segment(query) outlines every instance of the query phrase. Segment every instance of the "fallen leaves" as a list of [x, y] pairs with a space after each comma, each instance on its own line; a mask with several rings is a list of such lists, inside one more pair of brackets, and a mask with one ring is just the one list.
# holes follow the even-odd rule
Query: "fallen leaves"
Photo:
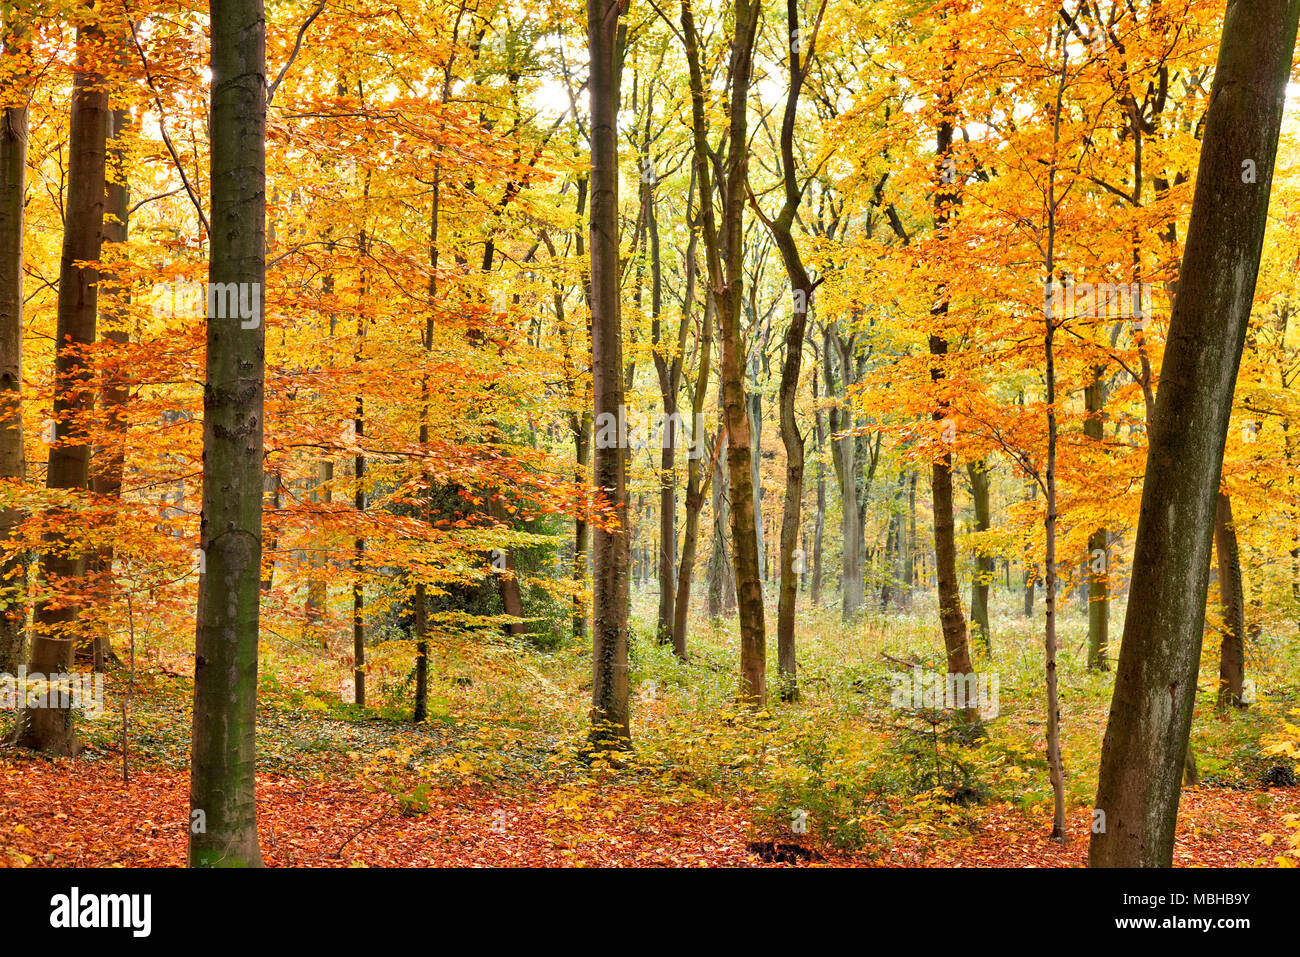
[[[551, 788], [513, 798], [473, 785], [429, 789], [424, 813], [406, 814], [389, 794], [369, 789], [360, 781], [306, 781], [281, 775], [258, 775], [259, 831], [268, 866], [353, 867], [601, 866], [774, 866], [820, 860], [832, 865], [1053, 867], [1086, 865], [1090, 812], [1078, 808], [1073, 817], [1073, 841], [1064, 848], [1047, 838], [1047, 819], [1002, 804], [983, 808], [970, 837], [942, 839], [932, 834], [897, 833], [889, 851], [879, 859], [822, 852], [769, 854], [770, 865], [749, 850], [754, 839], [745, 808], [709, 798], [683, 803], [613, 786], [580, 792]], [[142, 771], [127, 786], [107, 767], [69, 759], [50, 761], [5, 756], [0, 762], [0, 864], [8, 866], [184, 866], [189, 818], [187, 774], [180, 770]], [[1276, 866], [1275, 835], [1286, 832], [1286, 819], [1300, 810], [1300, 787], [1265, 792], [1197, 789], [1185, 791], [1174, 861], [1179, 866]]]

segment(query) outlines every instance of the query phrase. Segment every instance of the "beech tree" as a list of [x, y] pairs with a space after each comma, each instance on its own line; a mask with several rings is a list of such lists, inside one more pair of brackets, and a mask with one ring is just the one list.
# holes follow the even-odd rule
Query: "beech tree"
[[[747, 103], [753, 63], [753, 52], [761, 4], [739, 0], [734, 4], [728, 78], [729, 106], [725, 156], [710, 145], [699, 37], [689, 0], [683, 0], [681, 11], [682, 34], [689, 68], [694, 157], [701, 201], [701, 222], [707, 272], [716, 310], [718, 334], [721, 343], [720, 398], [727, 439], [726, 451], [730, 493], [730, 523], [741, 635], [740, 697], [758, 708], [766, 701], [766, 664], [765, 617], [760, 573], [750, 419], [745, 394], [745, 356], [741, 331], [744, 284], [744, 210], [747, 200]], [[714, 188], [720, 200], [721, 217], [715, 211]]]
[[[94, 405], [85, 349], [95, 343], [98, 314], [98, 264], [103, 240], [107, 132], [110, 119], [105, 79], [98, 66], [105, 54], [105, 33], [94, 18], [78, 27], [78, 70], [75, 77], [70, 115], [68, 188], [58, 298], [55, 371], [54, 440], [49, 453], [46, 484], [49, 489], [85, 490], [88, 486], [91, 445], [82, 420]], [[54, 513], [53, 529], [45, 536], [38, 574], [43, 583], [57, 591], [35, 603], [28, 672], [50, 676], [70, 674], [78, 635], [79, 601], [59, 596], [58, 591], [76, 589], [86, 574], [87, 554]], [[17, 742], [22, 746], [52, 754], [70, 755], [76, 748], [72, 709], [63, 695], [46, 707], [24, 709], [17, 722]]]
[[[208, 301], [203, 447], [202, 561], [197, 608], [188, 862], [195, 867], [259, 867], [262, 860], [258, 841], [254, 775], [262, 547], [265, 350], [265, 317], [260, 309], [248, 320], [217, 314]], [[241, 289], [261, 303], [266, 273], [266, 130], [267, 92], [264, 7], [262, 0], [215, 0], [211, 5], [212, 136], [209, 288]]]
[[[23, 481], [27, 475], [22, 411], [23, 333], [23, 244], [29, 109], [25, 102], [25, 83], [6, 83], [4, 102], [0, 102], [0, 479]], [[14, 674], [21, 654], [26, 620], [25, 591], [26, 566], [19, 554], [7, 554], [0, 566], [0, 673]], [[20, 60], [30, 56], [16, 8], [6, 9], [0, 27], [0, 71], [9, 76], [27, 68]], [[0, 510], [0, 542], [7, 541], [24, 516], [19, 509]]]
[[1089, 858], [1091, 867], [1171, 866], [1175, 827], [1199, 667], [1214, 520], [1232, 396], [1255, 293], [1286, 89], [1294, 53], [1300, 5], [1296, 0], [1230, 4], [1226, 13], [1184, 254], [1150, 432], [1150, 449], [1135, 547], [1131, 593], [1142, 597], [1127, 612], [1103, 750], [1095, 807], [1105, 814], [1105, 827], [1092, 834]]
[[798, 0], [787, 0], [787, 23], [789, 46], [788, 86], [779, 137], [782, 179], [783, 203], [774, 220], [763, 217], [780, 252], [788, 277], [793, 311], [785, 336], [785, 352], [781, 372], [779, 401], [780, 431], [787, 458], [785, 491], [780, 540], [780, 583], [777, 630], [781, 699], [792, 700], [798, 696], [795, 636], [795, 607], [802, 568], [796, 568], [795, 552], [800, 538], [804, 481], [804, 437], [797, 426], [795, 404], [800, 378], [808, 312], [815, 286], [804, 264], [792, 228], [806, 186], [800, 183], [793, 145], [800, 95], [814, 55], [817, 35], [825, 7], [822, 3], [812, 29], [806, 56], [801, 55]]
[[597, 526], [593, 537], [593, 633], [592, 744], [604, 748], [625, 746], [630, 737], [628, 669], [628, 594], [629, 538], [625, 449], [600, 437], [601, 426], [624, 415], [624, 377], [619, 278], [618, 168], [617, 121], [621, 67], [621, 0], [588, 0], [588, 47], [590, 60], [591, 146], [590, 276], [592, 327], [592, 366], [597, 438], [594, 452], [593, 483], [613, 508], [619, 527]]

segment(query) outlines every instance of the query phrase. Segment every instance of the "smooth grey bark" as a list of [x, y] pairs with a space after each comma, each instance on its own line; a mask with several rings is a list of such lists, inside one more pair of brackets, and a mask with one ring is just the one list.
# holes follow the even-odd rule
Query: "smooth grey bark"
[[894, 492], [888, 503], [889, 519], [886, 525], [886, 539], [880, 560], [881, 573], [880, 600], [879, 605], [881, 613], [887, 613], [891, 602], [901, 606], [901, 572], [905, 530], [904, 525], [903, 506], [907, 471], [900, 469]]
[[1091, 836], [1090, 867], [1171, 867], [1182, 773], [1189, 737], [1200, 656], [1216, 502], [1233, 393], [1252, 305], [1265, 230], [1282, 113], [1300, 16], [1300, 0], [1236, 0], [1228, 5], [1207, 118], [1195, 196], [1150, 432], [1150, 447], [1134, 555], [1131, 594], [1141, 599], [1129, 602], [1103, 750], [1095, 807], [1106, 814], [1106, 829]]
[[[1106, 529], [1098, 529], [1091, 533], [1088, 543], [1089, 559], [1087, 566], [1088, 638], [1087, 666], [1089, 670], [1108, 671], [1110, 667], [1108, 655], [1110, 586], [1109, 581], [1109, 534]], [[1097, 570], [1099, 562], [1101, 570]]]
[[[190, 801], [189, 865], [196, 867], [260, 867], [254, 782], [264, 458], [265, 323], [259, 314], [256, 322], [208, 316], [203, 445], [204, 450], [201, 543], [204, 559], [198, 595]], [[265, 131], [266, 115], [265, 20], [262, 0], [213, 0], [211, 5], [211, 221], [210, 283], [250, 284], [248, 288], [264, 289], [266, 257]]]

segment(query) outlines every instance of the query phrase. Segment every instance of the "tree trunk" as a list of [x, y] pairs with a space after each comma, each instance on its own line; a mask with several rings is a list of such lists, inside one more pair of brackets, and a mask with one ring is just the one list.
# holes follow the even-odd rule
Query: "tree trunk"
[[[101, 385], [101, 401], [110, 440], [97, 454], [98, 461], [92, 472], [91, 486], [97, 496], [120, 502], [124, 471], [127, 427], [126, 408], [129, 397], [129, 389], [120, 373]], [[122, 138], [130, 118], [129, 110], [118, 108], [110, 113], [109, 137], [114, 141], [108, 152], [115, 174], [106, 186], [107, 212], [103, 227], [104, 241], [110, 244], [124, 244], [129, 237], [129, 190], [126, 178], [126, 157]], [[120, 347], [127, 345], [130, 339], [126, 306], [130, 298], [126, 288], [114, 288], [110, 295], [101, 296], [103, 323], [102, 338]], [[94, 559], [95, 572], [103, 594], [107, 597], [107, 587], [113, 580], [114, 546], [111, 540], [99, 548]], [[88, 649], [95, 671], [103, 672], [112, 653], [109, 635], [101, 630], [93, 636]], [[106, 270], [101, 270], [101, 287], [114, 285], [118, 278]]]
[[1063, 323], [1066, 317], [1055, 314], [1052, 292], [1056, 269], [1056, 248], [1058, 201], [1057, 184], [1061, 122], [1068, 71], [1067, 35], [1063, 27], [1058, 37], [1062, 60], [1053, 112], [1053, 134], [1046, 195], [1047, 210], [1045, 272], [1044, 345], [1047, 430], [1047, 453], [1043, 488], [1046, 500], [1045, 531], [1045, 662], [1047, 754], [1049, 776], [1054, 798], [1052, 838], [1064, 844], [1068, 839], [1065, 814], [1064, 772], [1061, 742], [1059, 680], [1057, 658], [1058, 643], [1056, 626], [1058, 586], [1057, 559], [1058, 493], [1056, 476], [1058, 441], [1057, 391], [1054, 343], [1058, 321]]
[[791, 230], [802, 198], [795, 158], [794, 139], [798, 103], [807, 68], [801, 62], [798, 0], [787, 0], [787, 23], [789, 46], [789, 81], [780, 137], [784, 198], [783, 207], [769, 226], [784, 263], [792, 297], [791, 321], [787, 329], [779, 389], [780, 433], [787, 457], [786, 480], [780, 539], [780, 583], [777, 630], [781, 700], [794, 700], [798, 697], [795, 633], [795, 609], [803, 562], [796, 568], [795, 553], [801, 535], [805, 461], [805, 439], [796, 422], [795, 406], [801, 371], [807, 316], [815, 288], [806, 269]]
[[[205, 558], [198, 599], [190, 802], [189, 862], [191, 866], [261, 866], [254, 788], [261, 547], [265, 325], [259, 313], [254, 322], [208, 317], [207, 332], [201, 544]], [[211, 3], [211, 252], [210, 283], [244, 283], [261, 292], [265, 278], [265, 131], [266, 115], [265, 20], [262, 0], [223, 0]]]
[[[933, 463], [931, 475], [936, 569], [940, 618], [949, 675], [967, 675], [973, 672], [968, 641], [967, 628], [960, 601], [960, 589], [957, 575], [952, 471], [953, 459], [951, 451], [947, 450]], [[945, 81], [940, 104], [942, 117], [937, 136], [938, 181], [943, 185], [953, 143], [954, 116], [951, 64], [945, 66]], [[939, 185], [934, 199], [936, 232], [943, 236], [961, 197], [955, 186]], [[937, 384], [945, 377], [940, 361], [948, 352], [948, 343], [942, 336], [931, 333], [928, 339], [930, 354], [938, 360], [931, 365], [931, 381]], [[939, 323], [947, 317], [949, 308], [945, 291], [931, 312]], [[964, 711], [962, 719], [971, 724], [978, 723], [978, 709], [970, 708]], [[945, 422], [948, 410], [941, 404], [933, 414], [934, 422]]]
[[722, 443], [713, 465], [714, 474], [712, 504], [713, 524], [713, 543], [709, 566], [709, 602], [710, 616], [715, 619], [736, 613], [737, 604], [734, 571], [729, 555], [727, 531], [730, 526], [729, 483], [725, 460], [726, 437], [725, 430], [719, 421], [719, 429], [716, 441]]
[[901, 605], [899, 581], [901, 574], [902, 539], [904, 535], [902, 505], [906, 476], [905, 472], [900, 469], [896, 489], [890, 501], [890, 513], [886, 534], [886, 540], [882, 555], [881, 570], [880, 610], [882, 614], [887, 613], [891, 602]]
[[[588, 579], [588, 560], [590, 541], [590, 525], [580, 514], [575, 520], [572, 576], [578, 589], [573, 600], [572, 627], [574, 639], [585, 642], [587, 638], [587, 601], [581, 593]], [[570, 426], [574, 436], [575, 452], [574, 474], [576, 483], [583, 485], [589, 481], [593, 419], [592, 412], [585, 407], [589, 394], [584, 387], [581, 402], [575, 402], [575, 407], [583, 411], [571, 413]], [[589, 176], [585, 174], [578, 177], [576, 207], [577, 222], [573, 231], [577, 257], [580, 262], [586, 260], [586, 243], [584, 235]], [[588, 338], [590, 339], [591, 278], [588, 272], [583, 283], [584, 300], [588, 309]]]
[[1244, 708], [1246, 703], [1242, 700], [1245, 672], [1244, 649], [1245, 626], [1244, 597], [1240, 556], [1230, 497], [1226, 492], [1220, 491], [1217, 497], [1214, 534], [1218, 563], [1218, 575], [1223, 625], [1219, 669], [1219, 686], [1216, 707], [1219, 712], [1225, 712], [1231, 707]]
[[[618, 422], [624, 400], [623, 359], [620, 301], [617, 116], [619, 101], [619, 47], [621, 4], [616, 0], [587, 0], [590, 67], [591, 161], [590, 268], [594, 404], [597, 430], [607, 421]], [[616, 515], [620, 527], [597, 526], [594, 533], [592, 746], [603, 750], [624, 746], [630, 741], [628, 670], [628, 520], [625, 454], [617, 443], [595, 442], [593, 481]]]
[[917, 492], [919, 476], [916, 471], [911, 471], [909, 483], [908, 506], [909, 513], [907, 539], [903, 560], [904, 602], [907, 609], [912, 609], [913, 593], [916, 586], [916, 563], [918, 538], [917, 523]]
[[[932, 487], [934, 498], [934, 516], [936, 552], [936, 572], [938, 583], [941, 625], [943, 634], [948, 674], [964, 676], [973, 673], [965, 618], [962, 612], [956, 566], [955, 529], [952, 504], [953, 496], [950, 455], [932, 465]], [[965, 710], [965, 720], [970, 724], [978, 721], [977, 709], [969, 708]]]
[[415, 689], [412, 721], [417, 724], [426, 720], [428, 712], [428, 686], [427, 597], [425, 583], [421, 581], [415, 584], [413, 605], [414, 615], [414, 629], [417, 636], [415, 662]]
[[721, 230], [715, 217], [704, 99], [704, 86], [696, 29], [689, 3], [684, 0], [681, 13], [690, 78], [696, 171], [700, 187], [702, 224], [709, 278], [715, 300], [722, 351], [720, 385], [727, 439], [727, 458], [731, 489], [731, 528], [740, 624], [740, 698], [757, 709], [766, 702], [765, 623], [759, 560], [756, 500], [748, 403], [745, 394], [745, 358], [740, 327], [743, 299], [743, 215], [747, 194], [747, 112], [754, 46], [761, 3], [736, 0], [730, 56], [730, 102], [727, 153], [718, 188], [723, 208]]
[[[1104, 527], [1091, 532], [1088, 544], [1087, 576], [1088, 626], [1088, 670], [1108, 671], [1110, 667], [1107, 652], [1109, 640], [1110, 564], [1108, 532]], [[1103, 421], [1105, 398], [1105, 366], [1093, 366], [1092, 381], [1085, 388], [1085, 406], [1087, 414], [1083, 428], [1085, 436], [1100, 446], [1103, 439]]]
[[[416, 582], [413, 597], [413, 624], [416, 641], [415, 668], [415, 686], [412, 721], [417, 724], [426, 720], [428, 712], [428, 599], [426, 584], [422, 580]], [[438, 289], [439, 237], [441, 184], [440, 168], [435, 166], [433, 176], [430, 221], [429, 251], [430, 273], [428, 290], [430, 309], [437, 303]], [[429, 415], [431, 398], [430, 376], [426, 373], [421, 380], [421, 415], [418, 436], [421, 446], [426, 446], [430, 439]], [[432, 352], [435, 323], [430, 317], [425, 323], [421, 343], [426, 357]], [[419, 507], [422, 520], [427, 523], [431, 519], [428, 498], [423, 496]], [[431, 476], [426, 472], [423, 478], [424, 489], [432, 488]], [[447, 98], [447, 89], [444, 85], [443, 100]]]
[[[525, 614], [516, 558], [512, 549], [503, 549], [504, 567], [496, 577], [504, 614], [510, 619], [505, 626], [506, 635], [521, 636], [526, 632]], [[490, 514], [499, 524], [508, 525], [510, 520], [504, 504], [499, 498], [492, 498], [490, 506]]]
[[786, 336], [786, 348], [779, 389], [780, 430], [787, 457], [786, 481], [780, 541], [780, 589], [778, 601], [778, 661], [781, 699], [788, 701], [798, 697], [795, 635], [795, 609], [801, 568], [796, 567], [795, 552], [798, 547], [802, 520], [801, 512], [804, 482], [804, 437], [799, 431], [795, 416], [795, 401], [799, 380], [808, 300], [812, 294], [812, 286], [805, 273], [801, 276], [791, 271], [791, 284], [795, 297], [794, 311]]
[[[823, 546], [825, 523], [826, 499], [825, 465], [822, 457], [826, 444], [824, 418], [819, 408], [815, 413], [815, 427], [818, 453], [816, 497], [816, 511], [813, 535], [811, 590], [811, 601], [814, 608], [819, 607], [821, 601], [823, 562]], [[812, 378], [814, 405], [818, 399], [817, 378], [816, 374]]]
[[[364, 577], [366, 537], [358, 534], [354, 539], [352, 570], [352, 609], [354, 704], [366, 706], [365, 584]], [[367, 270], [363, 264], [360, 276], [354, 360], [359, 365], [364, 359], [364, 344], [368, 324], [366, 315], [368, 286]], [[366, 506], [366, 458], [363, 452], [359, 451], [353, 456], [353, 504], [359, 520], [364, 517]], [[359, 450], [365, 436], [365, 397], [359, 390], [355, 398], [353, 430]], [[364, 225], [358, 237], [358, 250], [363, 262], [370, 242]], [[368, 195], [370, 182], [368, 173], [365, 191]]]
[[[755, 519], [755, 535], [759, 581], [766, 581], [769, 577], [763, 508], [762, 504], [764, 493], [761, 475], [762, 443], [762, 398], [758, 373], [758, 358], [755, 354], [749, 363], [750, 389], [745, 398], [750, 434], [751, 451], [749, 456], [753, 494], [753, 507]], [[756, 350], [763, 348], [761, 343], [750, 347]]]
[[[995, 569], [993, 560], [981, 547], [976, 548], [976, 562], [972, 585], [971, 619], [987, 654], [992, 654], [991, 631], [989, 620], [989, 592]], [[967, 467], [972, 489], [976, 532], [988, 532], [991, 528], [990, 483], [987, 462], [970, 462]]]
[[1129, 603], [1102, 755], [1096, 806], [1106, 813], [1107, 828], [1091, 837], [1090, 866], [1171, 866], [1184, 757], [1189, 737], [1200, 656], [1214, 515], [1233, 392], [1253, 300], [1265, 229], [1282, 113], [1300, 16], [1300, 0], [1258, 0], [1229, 4], [1206, 122], [1198, 179], [1155, 408], [1133, 564], [1131, 594], [1141, 599]]
[[1108, 532], [1104, 529], [1098, 529], [1091, 534], [1088, 541], [1089, 555], [1087, 582], [1088, 622], [1088, 670], [1106, 671], [1110, 669], [1107, 649], [1109, 642], [1109, 606], [1110, 602]]
[[[24, 106], [0, 108], [0, 479], [24, 481], [26, 477], [22, 408], [23, 278], [23, 240], [26, 160], [28, 137], [28, 108]], [[22, 552], [0, 558], [0, 673], [15, 674], [22, 654], [26, 615], [26, 566]], [[7, 61], [17, 53], [26, 56], [28, 49], [19, 26], [5, 22], [3, 41]], [[25, 517], [20, 509], [0, 509], [0, 547], [7, 547], [8, 540]]]
[[[581, 416], [574, 415], [575, 460], [574, 479], [580, 484], [587, 482], [591, 458], [591, 432], [592, 418], [590, 413], [584, 411]], [[580, 516], [575, 519], [572, 577], [576, 585], [580, 588], [587, 582], [590, 526], [584, 518]], [[575, 596], [571, 620], [574, 639], [584, 641], [587, 637], [587, 623], [586, 600], [580, 594]]]
[[[703, 412], [711, 369], [713, 330], [713, 299], [706, 294], [704, 314], [700, 338], [700, 356], [692, 403], [691, 440], [692, 446], [688, 464], [684, 536], [674, 606], [672, 641], [675, 655], [683, 661], [688, 657], [687, 634], [692, 582], [699, 537], [699, 522], [705, 495], [714, 475], [712, 470], [706, 478], [703, 474], [704, 460]], [[696, 245], [694, 235], [688, 247], [686, 315], [694, 301], [696, 268]]]
[[[859, 613], [863, 601], [863, 580], [861, 564], [857, 474], [856, 444], [853, 437], [836, 439], [835, 434], [849, 427], [848, 416], [832, 406], [828, 411], [832, 458], [841, 495], [841, 535], [842, 543], [841, 576], [842, 620], [849, 621]], [[833, 352], [838, 358], [847, 391], [849, 373], [845, 359], [848, 349], [841, 350], [828, 332], [824, 337], [823, 362], [823, 374], [828, 396], [834, 394]]]
[[[86, 64], [97, 57], [104, 37], [97, 23], [89, 23], [78, 28], [78, 64], [74, 80], [69, 133], [68, 184], [57, 309], [54, 412], [56, 440], [49, 453], [46, 484], [49, 489], [87, 490], [90, 448], [79, 421], [94, 405], [87, 386], [92, 371], [84, 364], [83, 349], [96, 339], [98, 274], [95, 268], [78, 264], [100, 260], [105, 206], [106, 139], [109, 113], [103, 75], [90, 71]], [[80, 609], [79, 603], [56, 595], [36, 602], [28, 670], [48, 677], [70, 673]], [[76, 749], [71, 708], [51, 706], [21, 710], [16, 721], [18, 745], [53, 754], [68, 755]], [[56, 530], [45, 535], [39, 578], [56, 591], [80, 586], [85, 576], [86, 556], [72, 538]], [[77, 526], [73, 516], [56, 511], [51, 517], [53, 528]]]
[[[305, 613], [308, 631], [315, 640], [320, 640], [323, 646], [329, 644], [319, 634], [319, 627], [321, 619], [325, 614], [328, 601], [328, 584], [321, 571], [326, 567], [325, 546], [313, 549], [311, 564], [314, 571], [307, 587]], [[310, 501], [314, 503], [321, 502], [328, 504], [332, 501], [333, 462], [323, 458], [316, 463], [317, 474]]]
[[[653, 359], [661, 392], [664, 419], [660, 434], [660, 460], [659, 543], [657, 567], [659, 598], [656, 637], [661, 644], [672, 644], [675, 619], [677, 544], [676, 519], [677, 488], [676, 479], [676, 444], [681, 441], [678, 402], [683, 370], [684, 339], [688, 328], [689, 308], [684, 308], [674, 355], [670, 358], [661, 350], [662, 269], [658, 223], [650, 176], [643, 176], [641, 182], [642, 203], [650, 250], [652, 286], [651, 296], [652, 336], [655, 347]], [[652, 105], [648, 105], [644, 168], [648, 167], [650, 118], [653, 114]]]

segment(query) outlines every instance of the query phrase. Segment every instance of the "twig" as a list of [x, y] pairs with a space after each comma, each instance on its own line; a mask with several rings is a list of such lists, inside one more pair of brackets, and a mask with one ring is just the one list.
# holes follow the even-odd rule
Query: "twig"
[[349, 836], [333, 855], [334, 858], [341, 859], [343, 851], [350, 842], [382, 820], [393, 810], [394, 804], [390, 803], [380, 815]]
[[138, 39], [135, 22], [128, 19], [130, 29], [134, 45], [140, 58], [146, 81], [154, 95], [154, 102], [159, 112], [159, 129], [164, 142], [181, 178], [185, 190], [195, 208], [200, 221], [206, 234], [211, 236], [211, 229], [198, 197], [191, 185], [182, 163], [165, 128], [165, 111], [162, 104], [160, 92], [154, 82], [147, 59]]
[[269, 108], [272, 102], [274, 95], [285, 75], [296, 59], [306, 32], [314, 21], [324, 10], [329, 0], [322, 0], [300, 27], [297, 33], [293, 47], [288, 58], [272, 83], [268, 86], [265, 105]]

